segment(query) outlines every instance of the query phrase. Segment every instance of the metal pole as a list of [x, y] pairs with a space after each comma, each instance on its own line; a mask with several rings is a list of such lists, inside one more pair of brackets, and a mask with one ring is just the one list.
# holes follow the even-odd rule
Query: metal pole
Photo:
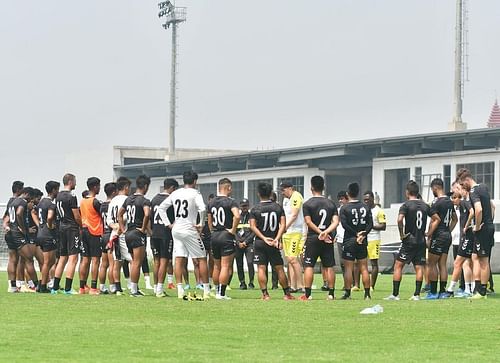
[[169, 152], [170, 156], [175, 156], [175, 132], [176, 110], [176, 75], [177, 41], [177, 23], [174, 21], [172, 24], [172, 43], [171, 76], [171, 81], [170, 104], [170, 109], [169, 142]]

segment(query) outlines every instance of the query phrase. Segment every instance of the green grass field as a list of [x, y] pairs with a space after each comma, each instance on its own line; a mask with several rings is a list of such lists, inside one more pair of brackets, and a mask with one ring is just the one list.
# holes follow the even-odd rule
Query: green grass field
[[[412, 302], [405, 299], [411, 296], [414, 286], [414, 275], [404, 276], [401, 294], [402, 300], [398, 302], [382, 301], [391, 291], [391, 276], [381, 276], [372, 301], [362, 301], [363, 292], [354, 292], [352, 301], [325, 301], [326, 293], [313, 290], [314, 301], [282, 301], [282, 290], [271, 291], [271, 302], [259, 301], [259, 290], [238, 291], [235, 282], [229, 294], [233, 301], [218, 301], [190, 302], [177, 300], [174, 290], [169, 290], [170, 298], [159, 299], [153, 296], [134, 298], [127, 296], [78, 296], [23, 294], [7, 294], [6, 273], [0, 273], [2, 287], [0, 293], [0, 362], [72, 362], [211, 361], [253, 362], [302, 361], [390, 362], [395, 361], [462, 361], [487, 362], [499, 361], [500, 337], [500, 298], [493, 295], [486, 300], [472, 301], [457, 299]], [[359, 315], [361, 309], [381, 303], [385, 312], [377, 315]], [[340, 290], [341, 282], [338, 278], [336, 286]]]

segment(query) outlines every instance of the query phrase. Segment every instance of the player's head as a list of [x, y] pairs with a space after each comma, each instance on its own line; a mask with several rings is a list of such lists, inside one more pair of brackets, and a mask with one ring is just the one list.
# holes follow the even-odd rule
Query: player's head
[[117, 193], [117, 188], [116, 183], [112, 182], [111, 182], [104, 184], [104, 191], [108, 199], [112, 199]]
[[101, 183], [99, 178], [95, 177], [91, 177], [87, 179], [87, 185], [89, 192], [94, 193], [92, 194], [96, 195], [100, 193]]
[[127, 178], [123, 176], [118, 178], [116, 184], [118, 192], [122, 193], [120, 194], [128, 195], [131, 183], [131, 181]]
[[151, 182], [151, 180], [149, 176], [142, 174], [144, 175], [139, 175], [136, 179], [136, 185], [137, 189], [143, 192], [143, 194], [146, 194], [149, 188], [149, 186]]
[[209, 194], [207, 199], [209, 203], [214, 199], [215, 199], [215, 195], [212, 193], [210, 194]]
[[40, 201], [43, 196], [43, 192], [40, 190], [36, 188], [34, 190], [34, 197], [33, 201], [36, 206]]
[[366, 205], [370, 208], [374, 208], [375, 204], [374, 199], [374, 193], [371, 191], [365, 191], [363, 195], [363, 200]]
[[34, 188], [30, 187], [24, 187], [21, 192], [20, 195], [20, 196], [28, 201], [34, 200], [35, 192]]
[[60, 183], [56, 181], [48, 181], [45, 186], [45, 189], [49, 197], [54, 198], [56, 197], [59, 191], [60, 185]]
[[270, 198], [271, 201], [276, 203], [278, 199], [277, 193], [274, 191], [272, 191]]
[[218, 189], [219, 193], [227, 196], [231, 195], [232, 189], [232, 183], [230, 179], [227, 178], [223, 178], [218, 181]]
[[174, 179], [172, 178], [168, 178], [164, 180], [164, 191], [169, 194], [170, 194], [174, 191], [179, 187], [179, 183]]
[[69, 190], [74, 190], [76, 186], [76, 179], [75, 175], [71, 174], [72, 173], [68, 173], [63, 176], [63, 186]]
[[13, 195], [18, 196], [19, 196], [24, 187], [24, 182], [20, 181], [14, 181], [12, 184], [12, 191]]
[[349, 183], [347, 187], [347, 193], [349, 198], [354, 199], [358, 197], [359, 195], [360, 188], [358, 183], [356, 182], [352, 182], [354, 183]]
[[273, 191], [273, 188], [271, 184], [266, 182], [260, 182], [257, 187], [257, 189], [258, 195], [261, 200], [269, 200], [271, 199], [271, 195]]
[[344, 205], [348, 201], [348, 197], [347, 192], [342, 190], [337, 193], [337, 199], [340, 205]]
[[246, 213], [249, 209], [249, 200], [245, 198], [240, 201], [240, 208], [243, 213]]
[[322, 176], [316, 175], [318, 176], [313, 176], [311, 179], [311, 191], [314, 193], [323, 193], [325, 186], [324, 178]]
[[86, 190], [82, 191], [81, 195], [83, 199], [84, 199], [88, 198], [90, 193], [89, 190]]
[[470, 191], [475, 182], [470, 171], [471, 170], [469, 170], [465, 168], [462, 168], [458, 170], [457, 174], [456, 179], [460, 184], [466, 191]]
[[408, 200], [411, 197], [419, 199], [418, 197], [420, 193], [419, 192], [419, 187], [417, 183], [415, 181], [411, 180], [407, 183], [406, 188], [406, 196]]
[[285, 181], [280, 184], [280, 190], [284, 197], [289, 198], [290, 198], [294, 190], [293, 188], [293, 184], [292, 183], [288, 181]]
[[195, 187], [198, 179], [198, 174], [195, 172], [191, 170], [187, 171], [186, 170], [183, 174], [183, 181], [186, 186], [190, 186]]
[[444, 192], [444, 184], [442, 179], [440, 178], [434, 178], [431, 182], [430, 186], [434, 196], [437, 197], [440, 195], [442, 195]]

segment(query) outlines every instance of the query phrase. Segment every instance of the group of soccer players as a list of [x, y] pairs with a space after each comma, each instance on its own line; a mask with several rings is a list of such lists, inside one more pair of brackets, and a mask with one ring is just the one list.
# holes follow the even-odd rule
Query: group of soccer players
[[[269, 300], [268, 273], [270, 266], [283, 290], [285, 300], [295, 299], [293, 293], [302, 291], [301, 300], [311, 300], [315, 265], [320, 259], [328, 300], [335, 300], [334, 242], [341, 242], [344, 282], [342, 299], [350, 299], [354, 275], [359, 271], [364, 288], [364, 298], [370, 300], [374, 285], [373, 269], [378, 266], [372, 261], [372, 277], [368, 270], [369, 236], [385, 228], [385, 217], [376, 210], [372, 192], [364, 192], [364, 201], [359, 199], [360, 189], [358, 183], [350, 183], [340, 209], [324, 195], [325, 183], [323, 176], [313, 176], [310, 181], [312, 197], [304, 203], [301, 195], [287, 181], [279, 185], [284, 199], [282, 205], [278, 203], [271, 184], [264, 182], [258, 184], [257, 191], [260, 201], [249, 212], [246, 198], [240, 205], [232, 197], [232, 182], [226, 178], [219, 180], [217, 194], [206, 205], [197, 188], [198, 174], [187, 170], [183, 175], [183, 187], [174, 179], [164, 180], [164, 191], [150, 200], [146, 197], [151, 181], [145, 174], [137, 177], [132, 193], [130, 179], [121, 177], [115, 182], [105, 184], [106, 201], [101, 203], [97, 198], [101, 188], [101, 181], [94, 176], [87, 180], [88, 192], [79, 205], [73, 192], [76, 186], [76, 177], [70, 173], [63, 176], [63, 189], [57, 181], [47, 181], [45, 198], [37, 191], [15, 181], [3, 221], [9, 253], [8, 275], [10, 282], [9, 292], [19, 292], [18, 280], [27, 273], [28, 289], [42, 293], [77, 294], [72, 288], [75, 271], [79, 265], [80, 294], [122, 294], [121, 274], [124, 263], [130, 263], [130, 297], [144, 296], [138, 285], [149, 235], [154, 259], [154, 292], [157, 297], [165, 297], [164, 285], [167, 274], [170, 289], [174, 287], [171, 274], [175, 274], [178, 298], [186, 298], [187, 266], [189, 258], [193, 259], [204, 300], [212, 296], [210, 282], [216, 286], [215, 299], [230, 300], [226, 293], [231, 279], [235, 254], [240, 256], [239, 268], [243, 266], [243, 250], [252, 245], [249, 266], [257, 265], [257, 277], [263, 300]], [[416, 273], [416, 288], [411, 300], [419, 300], [424, 276], [429, 286], [428, 299], [445, 298], [455, 295], [484, 299], [489, 275], [489, 260], [494, 234], [492, 205], [486, 186], [475, 182], [467, 169], [461, 169], [453, 186], [452, 199], [444, 192], [442, 179], [433, 179], [431, 186], [435, 199], [430, 207], [421, 199], [417, 182], [409, 181], [406, 189], [407, 201], [401, 206], [397, 222], [402, 243], [394, 265], [393, 292], [386, 300], [398, 300], [403, 266], [412, 262]], [[446, 262], [451, 243], [451, 231], [460, 223], [460, 243], [451, 281], [447, 288]], [[458, 293], [454, 291], [463, 269], [466, 288]], [[34, 267], [34, 257], [42, 270], [40, 282]], [[243, 271], [239, 271], [240, 287], [246, 288]], [[213, 257], [213, 271], [206, 258], [209, 254]], [[283, 250], [288, 263], [287, 274], [284, 269]], [[63, 272], [65, 276], [64, 288], [60, 288]], [[460, 222], [454, 204], [460, 207]], [[90, 274], [91, 284], [86, 286]]]

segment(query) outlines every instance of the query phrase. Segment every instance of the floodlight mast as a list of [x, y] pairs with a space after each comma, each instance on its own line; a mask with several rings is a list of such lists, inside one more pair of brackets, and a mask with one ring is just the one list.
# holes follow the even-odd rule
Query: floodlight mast
[[165, 30], [172, 28], [172, 41], [171, 64], [170, 114], [169, 121], [169, 157], [174, 157], [176, 149], [175, 142], [176, 114], [176, 108], [177, 68], [177, 27], [179, 23], [186, 21], [186, 7], [177, 7], [169, 1], [163, 1], [158, 4], [160, 11], [158, 15], [161, 19], [163, 16], [166, 22], [162, 25]]

